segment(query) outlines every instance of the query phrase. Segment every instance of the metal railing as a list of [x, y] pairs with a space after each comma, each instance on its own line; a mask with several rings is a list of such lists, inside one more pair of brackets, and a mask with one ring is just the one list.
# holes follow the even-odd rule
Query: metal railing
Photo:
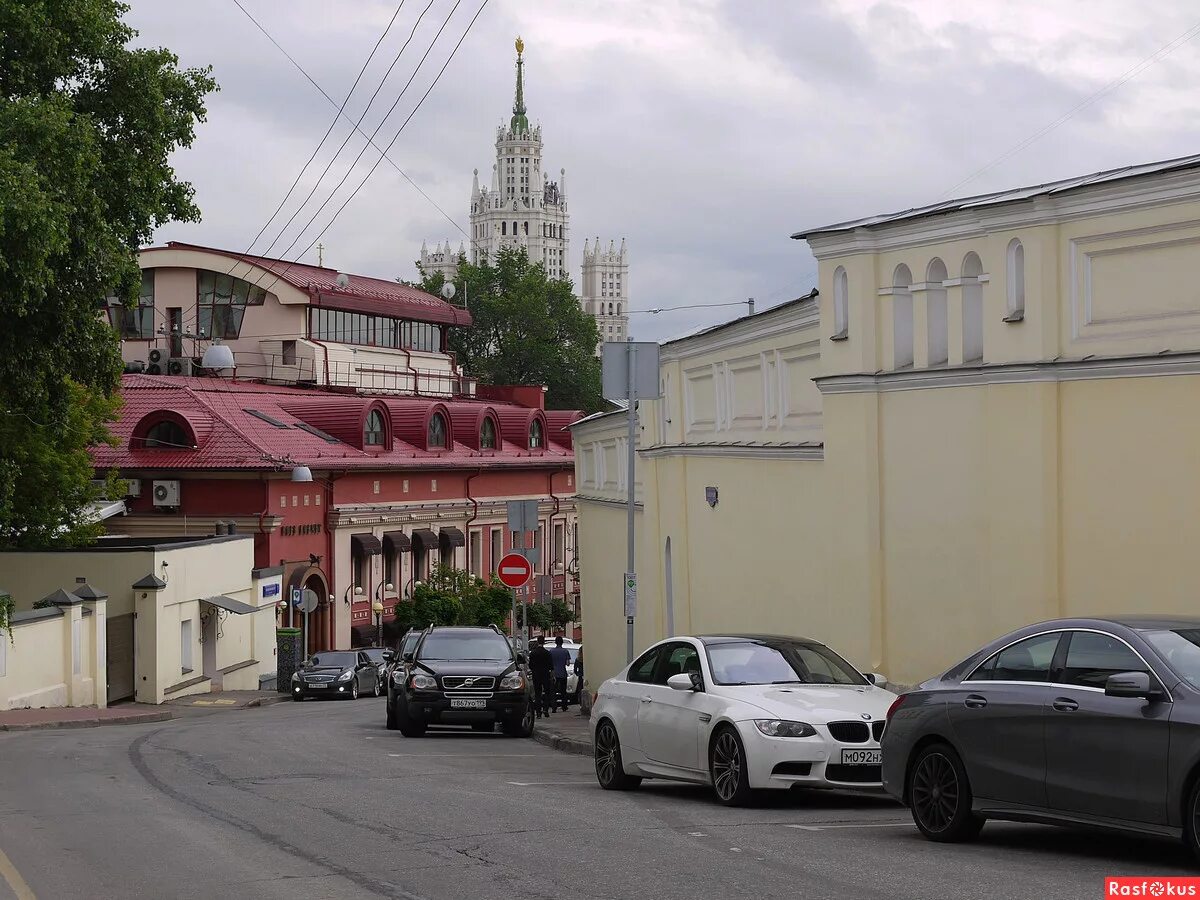
[[446, 397], [474, 397], [478, 379], [455, 371], [433, 370], [382, 363], [353, 360], [323, 360], [318, 353], [311, 356], [287, 355], [250, 350], [237, 350], [237, 377], [279, 384], [313, 385], [346, 388], [372, 393]]

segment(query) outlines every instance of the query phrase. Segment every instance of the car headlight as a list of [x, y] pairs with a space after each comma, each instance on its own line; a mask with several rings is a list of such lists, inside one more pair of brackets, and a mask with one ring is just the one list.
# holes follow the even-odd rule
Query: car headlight
[[427, 675], [418, 673], [413, 675], [411, 679], [411, 686], [415, 689], [433, 689], [437, 687], [437, 682], [434, 677]]
[[754, 724], [761, 733], [768, 736], [800, 738], [813, 736], [817, 734], [816, 730], [810, 725], [802, 722], [771, 719], [769, 720], [755, 720]]
[[354, 675], [354, 671], [350, 670], [343, 673], [338, 677], [337, 682], [346, 682], [352, 679]]
[[504, 677], [499, 684], [499, 689], [504, 690], [521, 690], [524, 686], [524, 680], [522, 675], [518, 672], [513, 672]]
[[392, 671], [392, 679], [394, 684], [398, 686], [403, 684], [404, 678], [404, 672], [398, 668]]

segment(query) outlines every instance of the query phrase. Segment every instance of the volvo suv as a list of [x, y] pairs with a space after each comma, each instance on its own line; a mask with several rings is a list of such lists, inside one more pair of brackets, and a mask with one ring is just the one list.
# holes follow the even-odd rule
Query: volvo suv
[[412, 650], [404, 654], [400, 664], [394, 667], [387, 686], [387, 728], [400, 730], [406, 737], [422, 736], [429, 725], [470, 725], [475, 731], [492, 732], [498, 724], [505, 734], [516, 737], [531, 737], [534, 727], [532, 687], [524, 669], [524, 655], [514, 650], [507, 638], [495, 627], [431, 627], [423, 632]]

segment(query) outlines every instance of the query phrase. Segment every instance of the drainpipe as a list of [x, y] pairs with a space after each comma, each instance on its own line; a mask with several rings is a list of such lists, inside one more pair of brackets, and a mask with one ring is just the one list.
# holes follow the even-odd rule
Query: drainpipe
[[[471, 516], [466, 520], [466, 537], [467, 545], [468, 567], [470, 564], [470, 529], [472, 524], [478, 517], [478, 502], [471, 494], [471, 484], [472, 480], [482, 474], [482, 468], [477, 468], [474, 473], [467, 477], [465, 483], [465, 491], [466, 499], [472, 503], [473, 509]], [[482, 536], [481, 539], [481, 548], [480, 552], [482, 553]]]
[[[548, 472], [548, 493], [554, 503], [554, 508], [550, 515], [548, 522], [547, 549], [553, 552], [553, 528], [555, 516], [559, 515], [561, 499], [554, 493], [553, 482], [554, 469]], [[566, 567], [564, 558], [564, 596], [566, 592]], [[565, 520], [564, 522], [564, 556], [566, 543]], [[553, 561], [550, 566], [551, 574], [550, 576], [553, 580]], [[551, 589], [551, 596], [554, 596]]]

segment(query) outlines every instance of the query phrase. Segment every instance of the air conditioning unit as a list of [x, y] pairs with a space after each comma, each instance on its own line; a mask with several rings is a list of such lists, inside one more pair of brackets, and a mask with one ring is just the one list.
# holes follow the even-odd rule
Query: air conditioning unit
[[180, 503], [180, 482], [176, 480], [155, 480], [153, 484], [153, 506], [158, 507], [178, 507]]
[[190, 357], [172, 358], [168, 359], [166, 373], [175, 376], [187, 376], [198, 375], [199, 372], [194, 359]]
[[157, 375], [166, 374], [167, 362], [165, 351], [158, 348], [150, 350], [148, 356], [148, 364], [146, 370], [146, 374]]
[[141, 497], [142, 493], [142, 484], [141, 479], [126, 479], [126, 483], [127, 487], [126, 494], [127, 497]]

